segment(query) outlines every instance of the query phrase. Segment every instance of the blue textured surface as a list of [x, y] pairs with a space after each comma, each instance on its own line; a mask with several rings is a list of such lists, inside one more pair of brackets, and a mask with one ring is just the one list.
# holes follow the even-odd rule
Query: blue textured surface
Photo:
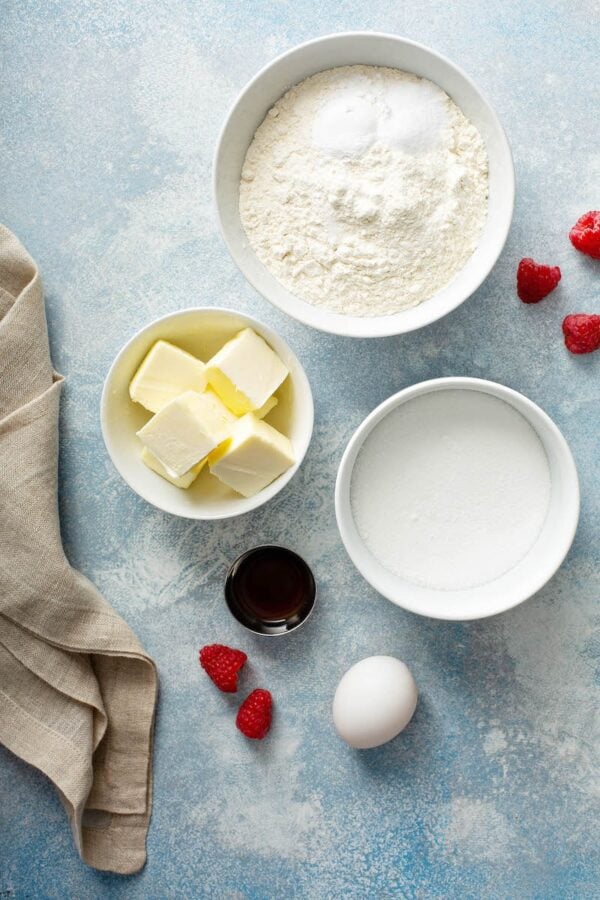
[[[162, 681], [155, 756], [155, 803], [145, 871], [130, 879], [96, 873], [79, 862], [58, 796], [44, 778], [0, 748], [0, 897], [271, 898], [575, 898], [599, 896], [598, 724], [600, 455], [598, 450], [600, 355], [577, 359], [564, 352], [559, 323], [568, 311], [600, 311], [600, 265], [577, 255], [565, 235], [579, 214], [599, 205], [598, 60], [599, 0], [583, 5], [554, 0], [372, 2], [176, 2], [172, 0], [88, 0], [39, 3], [4, 0], [0, 216], [26, 243], [43, 272], [55, 365], [67, 376], [62, 419], [62, 520], [67, 552], [131, 624], [158, 664]], [[209, 163], [224, 111], [246, 80], [273, 55], [308, 37], [349, 28], [388, 30], [431, 44], [464, 67], [488, 95], [508, 132], [515, 156], [518, 187], [514, 224], [501, 262], [475, 296], [446, 320], [405, 337], [362, 343], [312, 332], [275, 311], [243, 281], [218, 235], [211, 204]], [[333, 480], [345, 442], [364, 415], [392, 392], [421, 379], [454, 374], [492, 378], [524, 392], [554, 417], [572, 446], [582, 480], [582, 518], [574, 547], [557, 577], [529, 603], [496, 619], [465, 625], [426, 621], [395, 608], [370, 590], [350, 565], [338, 538], [333, 511]], [[133, 332], [160, 314], [194, 303], [231, 305], [260, 317], [287, 338], [307, 368], [316, 399], [316, 431], [306, 462], [289, 487], [264, 509], [231, 523], [196, 524], [163, 515], [135, 497], [112, 469], [101, 440], [98, 411], [102, 381], [113, 356]], [[226, 565], [244, 548], [273, 539], [300, 551], [313, 565], [321, 592], [318, 608], [304, 630], [282, 641], [255, 640], [233, 623], [221, 598]], [[422, 692], [417, 714], [403, 737], [376, 751], [356, 754], [340, 742], [331, 728], [330, 705], [337, 679], [353, 661], [374, 653], [392, 653], [409, 662]], [[241, 646], [253, 659], [248, 684], [269, 686], [276, 696], [277, 717], [271, 737], [261, 745], [246, 743], [233, 727], [235, 701], [214, 691], [196, 664], [197, 647], [213, 639]], [[563, 281], [551, 299], [527, 308], [513, 294], [516, 261], [529, 254], [562, 266]]]

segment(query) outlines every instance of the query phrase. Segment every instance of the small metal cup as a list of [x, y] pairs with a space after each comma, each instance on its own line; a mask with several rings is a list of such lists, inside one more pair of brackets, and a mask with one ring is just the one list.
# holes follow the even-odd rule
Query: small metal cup
[[[237, 621], [253, 633], [269, 636], [277, 636], [290, 633], [298, 628], [306, 621], [313, 610], [316, 598], [316, 586], [313, 574], [307, 563], [296, 553], [286, 548], [275, 545], [262, 545], [247, 551], [237, 558], [229, 569], [225, 584], [225, 597], [228, 608]], [[270, 560], [281, 566], [289, 566], [292, 577], [297, 577], [300, 584], [299, 590], [303, 596], [297, 606], [287, 615], [275, 609], [270, 611], [266, 608], [261, 612], [251, 606], [243, 588], [245, 581], [250, 575], [253, 567]], [[270, 602], [276, 593], [276, 586], [269, 585], [266, 591], [266, 597]], [[268, 607], [267, 601], [263, 606]]]

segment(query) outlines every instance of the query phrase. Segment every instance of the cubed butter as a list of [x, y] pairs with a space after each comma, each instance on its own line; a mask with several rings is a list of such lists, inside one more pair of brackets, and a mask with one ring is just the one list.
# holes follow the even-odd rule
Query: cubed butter
[[230, 435], [232, 427], [236, 421], [235, 417], [212, 391], [201, 393], [188, 391], [171, 401], [150, 419], [137, 434], [143, 444], [160, 462], [171, 476], [182, 476], [198, 463]]
[[140, 365], [129, 386], [129, 393], [132, 400], [139, 403], [153, 413], [157, 413], [168, 403], [184, 392], [191, 390], [201, 392], [205, 390], [207, 382], [205, 364], [189, 353], [166, 341], [160, 339], [153, 346]]
[[271, 396], [261, 407], [254, 412], [254, 415], [259, 419], [264, 419], [278, 404], [278, 400], [276, 396]]
[[231, 437], [209, 455], [209, 465], [211, 473], [224, 483], [246, 497], [252, 496], [265, 487], [294, 464], [293, 450], [289, 439], [267, 423], [260, 421], [254, 414], [248, 413], [238, 420], [233, 429]]
[[287, 377], [289, 371], [279, 357], [266, 342], [250, 328], [246, 328], [225, 344], [206, 365], [208, 382], [229, 409], [237, 415], [260, 409]]
[[187, 472], [180, 476], [171, 475], [158, 459], [146, 446], [142, 448], [141, 458], [145, 465], [152, 470], [177, 487], [185, 489], [188, 489], [195, 480], [208, 461], [206, 456]]

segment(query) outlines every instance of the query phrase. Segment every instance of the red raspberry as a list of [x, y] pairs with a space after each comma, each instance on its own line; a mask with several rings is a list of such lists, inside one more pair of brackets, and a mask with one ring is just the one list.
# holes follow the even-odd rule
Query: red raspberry
[[523, 258], [519, 264], [517, 274], [517, 292], [520, 299], [526, 303], [537, 303], [555, 289], [561, 278], [560, 268], [536, 263], [532, 258]]
[[579, 251], [596, 259], [600, 259], [600, 211], [590, 211], [581, 216], [569, 232], [569, 238], [574, 247]]
[[567, 316], [563, 322], [562, 327], [565, 338], [565, 345], [570, 352], [576, 354], [585, 354], [600, 349], [600, 315], [574, 314]]
[[208, 675], [222, 692], [236, 692], [238, 687], [237, 674], [247, 660], [247, 655], [242, 651], [218, 644], [204, 646], [199, 652], [199, 662]]
[[263, 739], [270, 729], [272, 717], [272, 696], [270, 692], [262, 689], [256, 689], [246, 698], [239, 708], [236, 720], [236, 727], [247, 737], [253, 739]]

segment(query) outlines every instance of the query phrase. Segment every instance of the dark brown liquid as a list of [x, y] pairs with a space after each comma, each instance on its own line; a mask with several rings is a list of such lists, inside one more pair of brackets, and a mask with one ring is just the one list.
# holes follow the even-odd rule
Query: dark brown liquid
[[301, 557], [286, 548], [274, 546], [262, 546], [249, 551], [241, 556], [232, 566], [227, 578], [225, 590], [227, 602], [231, 611], [240, 622], [255, 631], [273, 634], [291, 630], [304, 620], [313, 606], [315, 597], [315, 583], [311, 570]]

